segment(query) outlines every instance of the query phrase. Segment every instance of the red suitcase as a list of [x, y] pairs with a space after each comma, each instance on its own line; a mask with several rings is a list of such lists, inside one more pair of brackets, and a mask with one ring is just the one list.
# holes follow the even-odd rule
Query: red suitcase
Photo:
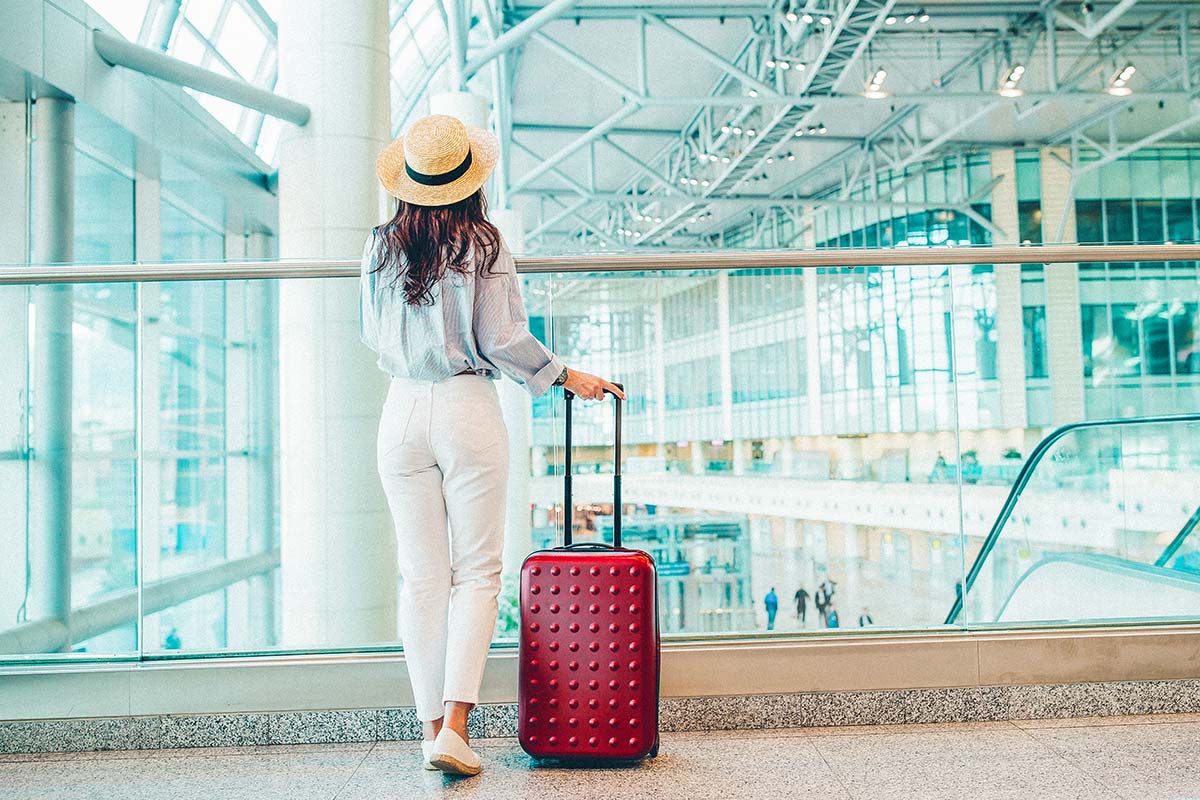
[[564, 546], [532, 553], [525, 560], [521, 569], [518, 710], [518, 739], [525, 752], [537, 758], [557, 758], [605, 761], [638, 759], [658, 754], [659, 638], [655, 564], [649, 553], [621, 547], [621, 401], [615, 398], [615, 443], [613, 543], [571, 543], [572, 510], [571, 435], [572, 393], [566, 392]]

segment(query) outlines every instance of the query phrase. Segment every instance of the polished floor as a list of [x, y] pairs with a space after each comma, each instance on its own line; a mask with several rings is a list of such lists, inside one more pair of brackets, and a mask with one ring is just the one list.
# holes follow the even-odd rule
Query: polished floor
[[486, 771], [476, 778], [454, 779], [421, 769], [417, 746], [409, 742], [94, 752], [79, 754], [0, 755], [0, 797], [4, 800], [131, 800], [211, 798], [226, 800], [383, 800], [387, 798], [559, 798], [754, 799], [794, 797], [887, 799], [1016, 798], [1101, 800], [1109, 798], [1200, 798], [1200, 714], [1088, 719], [664, 734], [660, 757], [636, 766], [586, 769], [536, 765], [509, 738], [477, 741]]

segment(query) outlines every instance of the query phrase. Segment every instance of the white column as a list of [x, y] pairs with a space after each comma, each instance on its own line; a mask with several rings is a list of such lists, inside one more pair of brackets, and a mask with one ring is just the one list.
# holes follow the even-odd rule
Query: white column
[[[359, 339], [357, 280], [285, 280], [280, 287], [280, 403], [282, 644], [346, 646], [397, 639], [395, 538], [375, 466], [375, 437], [387, 380]], [[389, 98], [388, 3], [384, 0], [305, 0], [291, 4], [279, 21], [280, 86], [285, 93], [312, 107], [312, 120], [303, 128], [288, 127], [282, 139], [280, 175], [280, 257], [357, 258], [370, 228], [383, 221], [390, 205], [375, 176], [375, 157], [390, 139]]]
[[744, 475], [746, 466], [746, 441], [742, 439], [734, 439], [731, 441], [732, 455], [732, 469], [734, 475]]
[[692, 473], [694, 475], [701, 475], [705, 473], [706, 469], [706, 461], [703, 451], [703, 443], [699, 440], [690, 442], [690, 454]]
[[[807, 421], [809, 435], [820, 435], [822, 431], [822, 399], [819, 338], [820, 332], [818, 309], [818, 292], [819, 280], [816, 268], [804, 272], [803, 284], [805, 308], [804, 320], [805, 334]], [[806, 224], [802, 232], [802, 248], [807, 249], [815, 249], [815, 234], [812, 225], [812, 214], [810, 210], [806, 210], [803, 216]]]
[[[997, 338], [997, 376], [999, 383], [1001, 414], [1001, 426], [1009, 428], [1024, 428], [1027, 424], [1023, 307], [1021, 288], [1021, 266], [1016, 264], [998, 264], [993, 267], [997, 298], [996, 326]], [[992, 177], [1005, 177], [992, 191], [992, 221], [1006, 234], [994, 238], [994, 244], [1016, 244], [1019, 236], [1019, 222], [1017, 200], [1015, 154], [1012, 149], [994, 150], [990, 155]]]
[[[733, 439], [732, 378], [730, 321], [729, 306], [729, 276], [727, 271], [720, 271], [717, 276], [718, 328], [718, 336], [720, 375], [722, 438], [729, 440]], [[734, 458], [736, 464], [736, 454]]]
[[[1050, 264], [1045, 267], [1047, 364], [1050, 389], [1053, 423], [1059, 425], [1085, 419], [1079, 279], [1077, 264]], [[1065, 148], [1046, 148], [1041, 153], [1041, 191], [1043, 240], [1048, 242], [1066, 211], [1063, 241], [1076, 242], [1076, 222], [1073, 203], [1068, 193], [1071, 180], [1071, 170], [1064, 162], [1070, 163], [1070, 151]]]
[[779, 474], [786, 476], [790, 476], [794, 470], [794, 465], [795, 449], [792, 437], [789, 436], [782, 439], [779, 454]]

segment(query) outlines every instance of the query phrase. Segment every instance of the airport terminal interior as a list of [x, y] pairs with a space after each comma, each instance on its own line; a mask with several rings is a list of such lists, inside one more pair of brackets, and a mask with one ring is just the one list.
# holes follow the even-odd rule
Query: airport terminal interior
[[[0, 4], [0, 799], [488, 797], [1200, 798], [1200, 5], [1186, 0], [3, 0]], [[515, 257], [531, 332], [569, 365], [622, 382], [622, 493], [614, 495], [614, 402], [576, 404], [568, 459], [562, 391], [534, 397], [508, 378], [497, 385], [509, 443], [500, 610], [472, 729], [485, 772], [463, 780], [424, 771], [400, 631], [395, 532], [377, 473], [376, 440], [388, 378], [361, 340], [359, 274], [365, 238], [395, 210], [376, 177], [376, 154], [427, 114], [448, 114], [497, 136], [499, 161], [485, 189], [491, 217]], [[655, 759], [603, 768], [531, 760], [516, 743], [521, 562], [564, 538], [612, 543], [618, 517], [624, 543], [655, 558], [661, 647], [661, 750]], [[569, 464], [574, 504], [562, 503]]]

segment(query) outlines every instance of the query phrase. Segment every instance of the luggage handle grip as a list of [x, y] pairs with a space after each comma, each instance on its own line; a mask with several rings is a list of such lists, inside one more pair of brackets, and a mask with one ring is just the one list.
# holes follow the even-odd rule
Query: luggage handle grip
[[[572, 489], [572, 401], [576, 394], [564, 388], [566, 429], [564, 455], [564, 547], [572, 547], [573, 506]], [[614, 403], [614, 446], [613, 547], [619, 548], [621, 544], [621, 463], [622, 399], [609, 388], [603, 390], [613, 395]], [[624, 384], [614, 382], [613, 385], [624, 393]]]

